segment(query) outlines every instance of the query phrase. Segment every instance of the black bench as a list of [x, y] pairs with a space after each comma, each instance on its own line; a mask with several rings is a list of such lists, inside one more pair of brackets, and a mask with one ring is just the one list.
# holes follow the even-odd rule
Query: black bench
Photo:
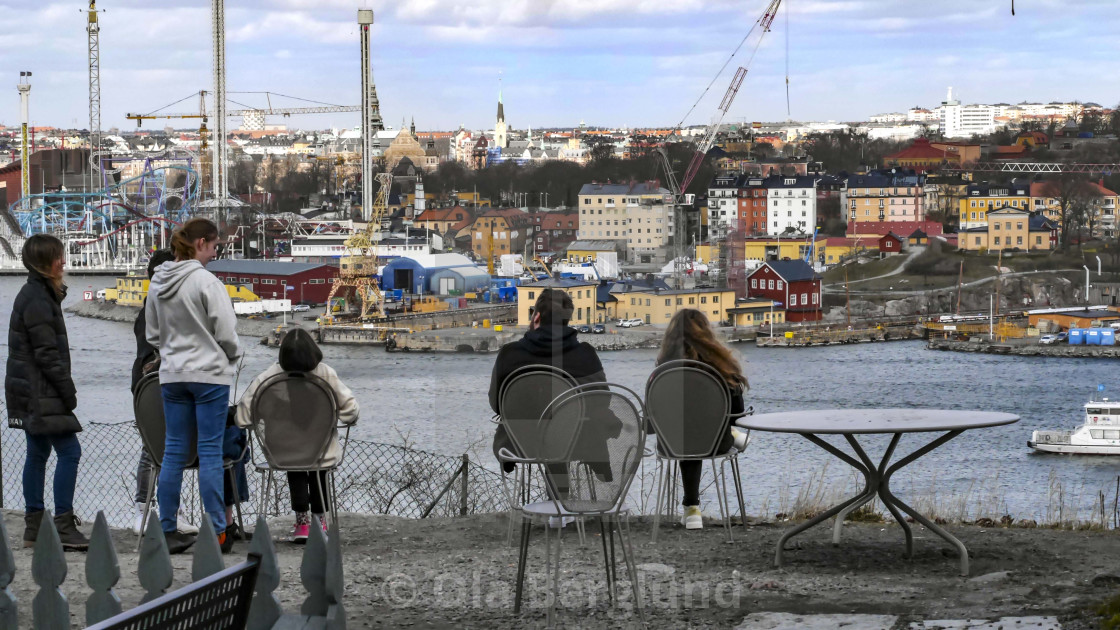
[[242, 630], [246, 625], [261, 560], [260, 555], [250, 554], [246, 561], [221, 571], [93, 626], [89, 626], [86, 630]]

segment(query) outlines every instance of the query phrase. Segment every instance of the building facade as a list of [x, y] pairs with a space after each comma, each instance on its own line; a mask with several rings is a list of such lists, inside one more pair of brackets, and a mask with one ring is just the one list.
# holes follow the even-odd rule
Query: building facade
[[786, 321], [792, 322], [811, 321], [819, 321], [822, 317], [821, 277], [807, 264], [801, 260], [768, 261], [755, 270], [748, 274], [747, 297], [771, 300], [781, 305], [786, 312]]
[[517, 296], [518, 326], [528, 326], [531, 319], [531, 310], [542, 291], [549, 288], [564, 290], [572, 299], [574, 308], [570, 325], [592, 324], [595, 316], [597, 283], [571, 279], [558, 279], [550, 278], [537, 282], [522, 284], [517, 287]]
[[986, 183], [970, 185], [966, 188], [966, 195], [959, 200], [959, 225], [962, 230], [987, 226], [987, 213], [992, 210], [1006, 206], [1014, 208], [1031, 209], [1030, 197], [1031, 189], [1030, 184], [1013, 182], [1009, 184], [991, 185]]
[[490, 209], [475, 218], [470, 227], [471, 248], [477, 259], [485, 261], [493, 259], [496, 263], [502, 254], [523, 253], [528, 235], [532, 229], [529, 214], [518, 208]]
[[766, 177], [763, 184], [767, 190], [768, 206], [768, 234], [781, 234], [789, 232], [801, 234], [812, 234], [817, 226], [815, 180], [813, 176], [775, 176]]
[[848, 222], [864, 223], [925, 221], [926, 215], [925, 204], [924, 175], [895, 175], [888, 171], [849, 176], [841, 195], [842, 207], [846, 208]]
[[627, 184], [593, 183], [583, 185], [579, 193], [579, 217], [578, 240], [616, 240], [630, 259], [642, 262], [651, 262], [657, 250], [668, 244], [674, 228], [670, 210], [672, 202], [671, 193], [656, 182], [638, 182]]
[[338, 270], [330, 265], [308, 263], [280, 262], [261, 260], [216, 260], [206, 264], [206, 269], [227, 284], [245, 286], [262, 299], [290, 299], [294, 303], [324, 304], [338, 276]]

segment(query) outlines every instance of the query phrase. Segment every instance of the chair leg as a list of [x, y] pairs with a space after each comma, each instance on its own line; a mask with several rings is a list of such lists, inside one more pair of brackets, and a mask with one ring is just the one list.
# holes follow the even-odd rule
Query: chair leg
[[515, 614], [520, 613], [522, 598], [524, 578], [530, 534], [532, 525], [531, 522], [522, 515], [522, 527], [520, 544], [515, 597], [515, 606], [514, 610]]
[[606, 527], [604, 518], [601, 514], [598, 518], [600, 529], [601, 539], [604, 556], [604, 561], [609, 600], [613, 608], [615, 604], [614, 589], [614, 585], [611, 574], [611, 565], [607, 547], [607, 538]]
[[624, 527], [619, 527], [616, 521], [616, 527], [618, 527], [623, 549], [624, 556], [631, 583], [634, 600], [634, 605], [642, 625], [646, 626], [646, 620], [644, 614], [644, 608], [642, 602], [642, 596], [637, 577], [636, 564], [630, 540], [629, 514], [622, 517]]
[[139, 552], [142, 546], [143, 537], [147, 529], [148, 524], [151, 517], [152, 509], [155, 503], [158, 480], [158, 475], [156, 474], [158, 467], [153, 466], [149, 473], [148, 496], [148, 500], [141, 523], [140, 533], [138, 537], [137, 550]]
[[720, 481], [723, 470], [722, 461], [718, 464], [716, 458], [711, 460], [714, 478], [713, 484], [721, 516], [723, 518], [725, 530], [728, 535], [729, 542], [733, 541], [730, 527], [728, 499], [726, 493], [726, 488], [725, 477], [722, 486], [722, 492]]
[[341, 534], [341, 524], [339, 518], [337, 490], [335, 469], [331, 469], [328, 474], [329, 495], [331, 514], [337, 531]]
[[737, 496], [739, 507], [739, 513], [742, 526], [746, 527], [745, 503], [744, 498], [738, 458], [736, 457], [731, 460], [734, 484]]
[[564, 528], [560, 527], [557, 531], [556, 539], [556, 558], [553, 566], [552, 583], [552, 596], [550, 599], [550, 605], [548, 626], [552, 627], [558, 605], [559, 593], [559, 578], [560, 572], [559, 568], [561, 556], [563, 533]]
[[656, 476], [657, 480], [655, 507], [653, 525], [651, 537], [651, 542], [656, 543], [662, 514], [662, 496], [665, 489], [665, 471], [666, 467], [663, 460], [658, 459]]

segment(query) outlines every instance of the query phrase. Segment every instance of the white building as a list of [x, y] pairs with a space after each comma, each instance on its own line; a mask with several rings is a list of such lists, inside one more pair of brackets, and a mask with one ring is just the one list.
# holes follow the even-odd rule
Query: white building
[[947, 99], [942, 102], [939, 130], [946, 138], [968, 137], [979, 134], [988, 134], [994, 132], [996, 128], [995, 117], [995, 108], [989, 105], [975, 104], [962, 106], [959, 100], [954, 99], [952, 93], [952, 86], [948, 90]]
[[770, 176], [766, 180], [768, 206], [767, 221], [767, 232], [772, 235], [781, 234], [789, 230], [799, 233], [812, 233], [816, 226], [816, 178], [812, 176]]
[[906, 117], [906, 120], [910, 122], [938, 122], [940, 117], [940, 113], [923, 108], [915, 107], [908, 110]]
[[895, 112], [894, 113], [878, 114], [870, 116], [869, 122], [874, 123], [891, 123], [904, 122], [908, 120], [907, 114]]
[[714, 231], [718, 225], [730, 230], [737, 228], [738, 182], [739, 177], [735, 174], [721, 174], [714, 178], [708, 188], [708, 219], [709, 231]]

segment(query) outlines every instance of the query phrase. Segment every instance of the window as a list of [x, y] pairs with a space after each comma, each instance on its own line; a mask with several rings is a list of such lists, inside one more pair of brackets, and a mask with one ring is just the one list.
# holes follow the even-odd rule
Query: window
[[999, 236], [995, 236], [997, 237], [994, 237], [994, 245], [999, 245], [1001, 244], [1001, 240]]
[[981, 244], [981, 237], [977, 236], [975, 239], [975, 244], [976, 246], [980, 246]]
[[631, 297], [630, 300], [630, 305], [635, 305], [635, 298]]
[[797, 306], [797, 295], [795, 294], [791, 296], [790, 306]]
[[719, 296], [718, 295], [716, 296], [712, 296], [712, 299], [713, 303], [718, 303], [719, 300]]
[[651, 305], [650, 303], [650, 299], [646, 299], [646, 304], [645, 304], [647, 307]]
[[779, 290], [782, 290], [783, 288], [783, 281], [778, 279], [776, 288]]
[[665, 300], [665, 306], [671, 306], [671, 299], [667, 298]]
[[683, 304], [683, 299], [681, 298], [676, 298], [675, 303], [679, 306]]
[[707, 302], [707, 297], [705, 296], [701, 296], [700, 301], [701, 299], [701, 304], [706, 304]]
[[1022, 236], [1018, 236], [1017, 239], [1017, 245], [1022, 245], [1023, 243], [1023, 238]]
[[801, 301], [803, 305], [808, 303], [808, 294], [806, 293], [802, 293], [801, 296]]
[[1036, 236], [1036, 245], [1041, 246], [1042, 242], [1042, 240], [1041, 236]]
[[276, 280], [274, 279], [263, 279], [260, 283], [267, 285], [274, 285], [276, 284]]
[[769, 289], [771, 289], [771, 290], [775, 288], [775, 283], [773, 279], [770, 279], [768, 282]]
[[249, 278], [243, 277], [239, 280], [243, 283], [251, 283], [251, 279]]
[[323, 279], [310, 279], [308, 284], [325, 284], [327, 280]]
[[818, 302], [819, 296], [817, 293], [813, 293], [812, 296], [812, 302], [815, 306]]
[[757, 288], [757, 284], [756, 283], [757, 279], [755, 278], [751, 278], [751, 288]]
[[689, 305], [694, 305], [695, 303], [695, 297], [690, 297], [688, 298], [689, 302], [688, 301]]
[[994, 230], [998, 230], [1000, 229], [1000, 225], [998, 222], [993, 224], [993, 228]]

